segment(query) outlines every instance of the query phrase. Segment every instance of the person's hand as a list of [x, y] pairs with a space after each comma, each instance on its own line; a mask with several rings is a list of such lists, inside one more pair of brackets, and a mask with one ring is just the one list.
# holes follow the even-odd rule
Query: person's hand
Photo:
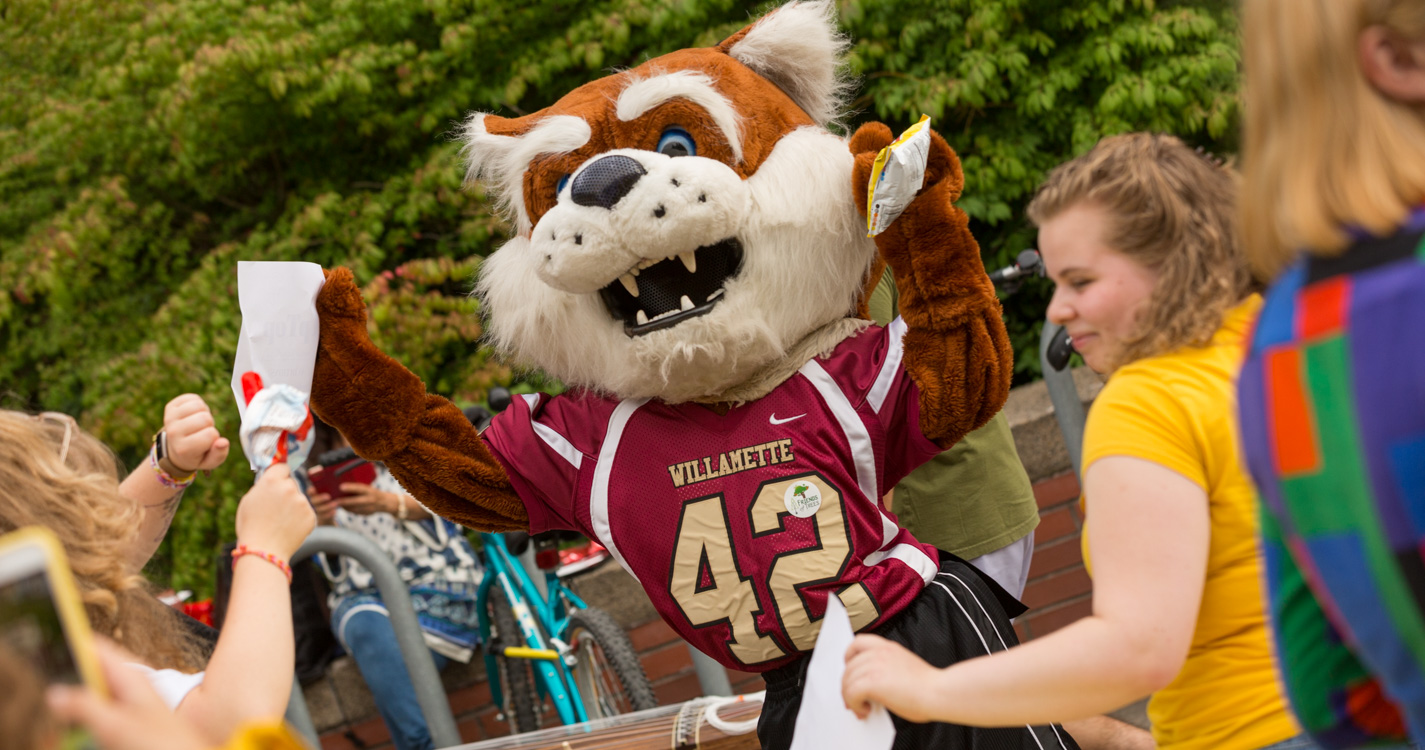
[[153, 689], [144, 675], [128, 665], [139, 660], [101, 637], [96, 639], [95, 648], [111, 697], [106, 699], [83, 687], [52, 685], [46, 696], [49, 709], [62, 722], [81, 725], [89, 730], [104, 750], [202, 750], [211, 746], [194, 726], [171, 710]]
[[[340, 502], [329, 494], [317, 491], [315, 482], [308, 482], [307, 491], [308, 497], [315, 513], [318, 525], [333, 525], [336, 511], [340, 508]], [[315, 466], [308, 470], [308, 477], [313, 478], [325, 469], [321, 466]]]
[[913, 722], [926, 722], [932, 719], [926, 708], [935, 700], [934, 684], [941, 672], [901, 645], [875, 635], [863, 634], [856, 637], [846, 653], [846, 669], [843, 676], [842, 692], [846, 706], [863, 720], [869, 715], [873, 703], [882, 705], [896, 715]]
[[169, 473], [178, 476], [186, 476], [201, 470], [210, 470], [222, 464], [229, 453], [230, 441], [219, 434], [209, 407], [199, 395], [189, 393], [173, 398], [164, 408], [164, 429], [167, 440], [167, 454], [164, 460], [168, 465], [163, 467]]
[[317, 524], [327, 526], [333, 525], [336, 511], [341, 507], [340, 501], [332, 498], [328, 493], [317, 493], [310, 496], [311, 504], [316, 517]]
[[338, 500], [342, 508], [359, 515], [367, 515], [380, 512], [388, 513], [395, 515], [398, 510], [399, 501], [394, 493], [386, 492], [378, 489], [369, 484], [355, 483], [341, 483], [340, 488], [345, 495]]
[[286, 463], [277, 463], [266, 469], [240, 502], [236, 515], [237, 541], [251, 548], [279, 556], [285, 560], [289, 560], [316, 525], [316, 516], [313, 508], [291, 475]]

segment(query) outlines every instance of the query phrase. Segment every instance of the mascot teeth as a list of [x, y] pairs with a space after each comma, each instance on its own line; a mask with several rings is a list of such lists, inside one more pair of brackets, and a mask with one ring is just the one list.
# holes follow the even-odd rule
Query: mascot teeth
[[642, 261], [600, 290], [600, 295], [610, 315], [623, 322], [625, 335], [634, 337], [671, 327], [686, 320], [706, 314], [723, 298], [725, 284], [740, 271], [744, 249], [738, 239], [730, 239], [666, 258]]

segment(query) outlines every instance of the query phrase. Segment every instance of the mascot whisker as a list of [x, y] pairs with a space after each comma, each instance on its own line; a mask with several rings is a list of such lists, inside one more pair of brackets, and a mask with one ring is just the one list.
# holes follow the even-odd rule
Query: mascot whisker
[[[769, 690], [758, 732], [765, 748], [789, 747], [804, 670], [830, 596], [842, 601], [856, 630], [879, 633], [942, 665], [1015, 643], [1007, 614], [1020, 606], [956, 558], [912, 538], [879, 500], [901, 477], [995, 415], [1007, 396], [1013, 361], [999, 306], [963, 212], [954, 206], [964, 182], [956, 155], [939, 135], [932, 135], [924, 185], [902, 215], [874, 240], [866, 237], [867, 188], [876, 154], [894, 140], [884, 124], [864, 125], [848, 140], [829, 128], [842, 114], [849, 85], [838, 73], [847, 42], [837, 34], [830, 1], [786, 4], [713, 48], [680, 50], [577, 88], [546, 109], [517, 119], [475, 113], [461, 129], [469, 175], [490, 187], [517, 233], [482, 264], [477, 283], [490, 340], [507, 362], [544, 370], [569, 386], [564, 395], [520, 397], [480, 436], [455, 406], [370, 343], [361, 295], [347, 269], [333, 269], [317, 301], [322, 331], [311, 402], [318, 415], [339, 429], [362, 457], [381, 461], [432, 512], [485, 531], [571, 529], [598, 540], [643, 587], [662, 617], [689, 643], [731, 668], [764, 673]], [[1047, 726], [989, 730], [897, 721], [897, 747], [1074, 747], [1062, 730]], [[864, 320], [864, 296], [887, 262], [899, 286], [902, 318], [883, 329]]]

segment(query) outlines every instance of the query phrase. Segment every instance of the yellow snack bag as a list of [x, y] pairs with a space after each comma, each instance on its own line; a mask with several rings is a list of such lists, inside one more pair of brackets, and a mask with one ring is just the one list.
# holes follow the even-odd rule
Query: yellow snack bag
[[868, 236], [872, 237], [884, 231], [908, 206], [923, 185], [928, 162], [930, 143], [930, 116], [922, 115], [921, 119], [905, 131], [893, 142], [879, 152], [874, 162], [868, 189]]

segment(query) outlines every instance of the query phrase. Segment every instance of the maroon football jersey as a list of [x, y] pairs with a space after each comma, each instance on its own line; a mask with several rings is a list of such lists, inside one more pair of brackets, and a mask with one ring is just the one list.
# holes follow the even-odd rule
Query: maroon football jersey
[[532, 531], [575, 529], [600, 542], [642, 585], [661, 615], [690, 643], [731, 668], [763, 672], [813, 648], [829, 594], [843, 600], [856, 630], [874, 627], [904, 608], [934, 576], [938, 562], [934, 547], [917, 542], [878, 501], [903, 476], [941, 450], [919, 432], [919, 393], [900, 364], [905, 323], [898, 319], [885, 329], [873, 326], [840, 344], [828, 358], [812, 360], [767, 396], [721, 415], [700, 404], [608, 399], [583, 392], [523, 396], [496, 418], [484, 436], [527, 508]]

